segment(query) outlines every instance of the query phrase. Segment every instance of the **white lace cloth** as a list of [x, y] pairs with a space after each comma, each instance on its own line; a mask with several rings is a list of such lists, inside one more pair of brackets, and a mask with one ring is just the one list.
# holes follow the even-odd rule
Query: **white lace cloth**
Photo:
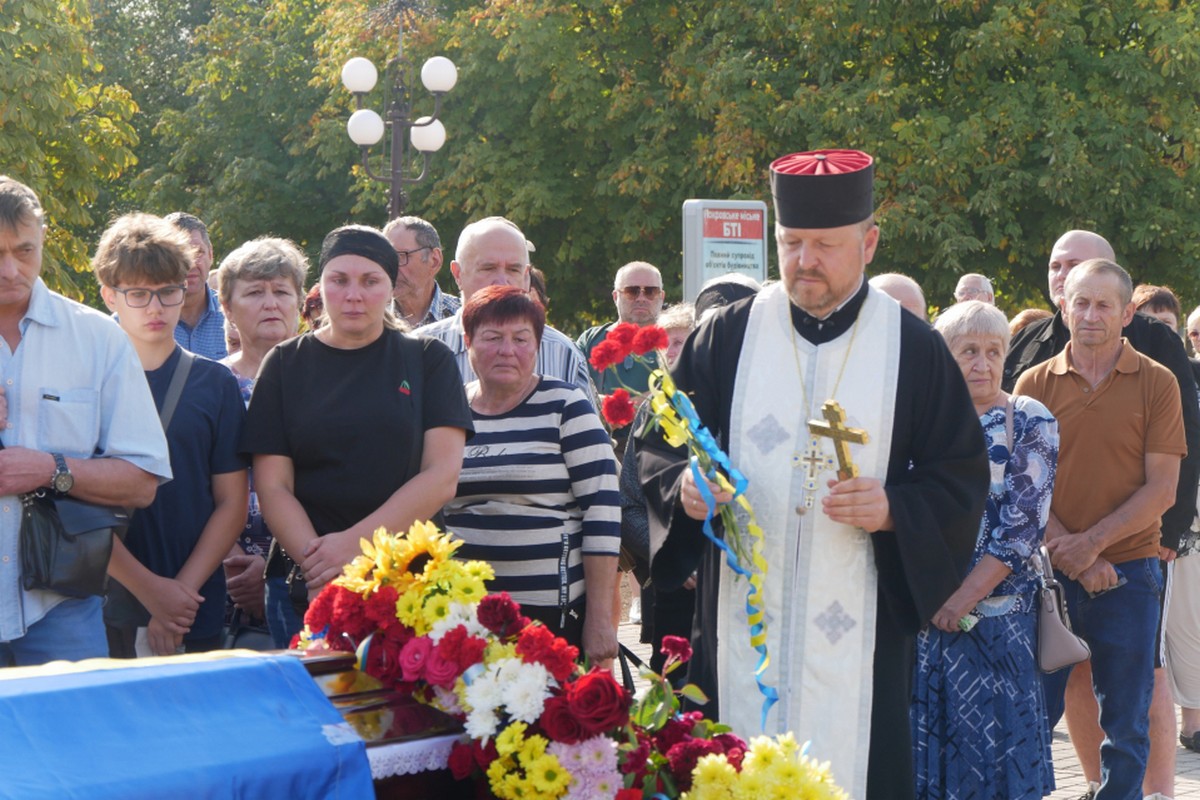
[[432, 771], [446, 768], [453, 744], [462, 736], [459, 732], [426, 739], [395, 743], [366, 748], [371, 767], [373, 779], [378, 780], [395, 776], [416, 774], [425, 771]]

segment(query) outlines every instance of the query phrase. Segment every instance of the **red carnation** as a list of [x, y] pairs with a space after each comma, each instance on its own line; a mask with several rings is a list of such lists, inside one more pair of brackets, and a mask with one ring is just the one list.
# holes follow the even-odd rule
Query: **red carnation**
[[482, 638], [469, 635], [465, 626], [459, 625], [443, 635], [437, 647], [444, 657], [456, 662], [461, 673], [473, 665], [482, 661], [487, 642]]
[[642, 789], [630, 788], [623, 788], [618, 790], [613, 800], [640, 800], [644, 797]]
[[629, 718], [630, 697], [607, 670], [594, 669], [568, 685], [565, 694], [572, 712], [584, 728], [592, 735], [602, 733], [626, 724]]
[[396, 605], [398, 597], [398, 591], [393, 586], [382, 586], [377, 591], [373, 592], [365, 602], [365, 615], [378, 626], [384, 628], [400, 624], [396, 614]]
[[529, 625], [522, 630], [516, 646], [516, 652], [527, 662], [534, 662], [542, 664], [558, 682], [564, 683], [575, 670], [575, 661], [579, 654], [578, 649], [570, 645], [563, 639], [554, 635], [549, 629], [542, 625]]
[[551, 698], [545, 702], [542, 714], [538, 722], [539, 726], [551, 740], [568, 744], [576, 744], [592, 736], [584, 728], [572, 712], [566, 696], [559, 695]]
[[313, 633], [320, 633], [330, 622], [335, 594], [343, 588], [334, 584], [327, 584], [310, 603], [304, 615], [304, 623]]
[[713, 737], [713, 741], [722, 747], [728, 762], [736, 769], [740, 771], [744, 757], [747, 745], [741, 738], [731, 733], [722, 733]]
[[[326, 635], [326, 643], [332, 649], [352, 653], [362, 641], [376, 629], [376, 624], [366, 617], [364, 600], [358, 594], [340, 586], [335, 585], [322, 591], [321, 596], [330, 591], [332, 601], [328, 621], [329, 630]], [[314, 631], [319, 629], [309, 628]]]
[[624, 389], [617, 389], [611, 394], [605, 397], [602, 402], [602, 412], [605, 419], [611, 426], [618, 428], [629, 424], [633, 421], [635, 414], [635, 409], [628, 391]]
[[639, 329], [632, 342], [632, 351], [639, 356], [659, 350], [665, 350], [669, 345], [669, 339], [665, 329], [657, 326], [647, 326]]
[[528, 620], [520, 614], [520, 607], [506, 591], [496, 594], [487, 595], [480, 601], [477, 612], [478, 621], [492, 632], [503, 638], [514, 635], [528, 624]]
[[612, 342], [619, 346], [624, 352], [622, 358], [629, 353], [633, 346], [634, 341], [640, 329], [635, 323], [622, 322], [617, 324], [610, 329], [606, 336], [605, 342]]
[[597, 372], [602, 372], [610, 367], [620, 363], [630, 353], [615, 342], [606, 340], [596, 345], [592, 350], [588, 361]]
[[658, 733], [654, 735], [654, 744], [657, 750], [665, 754], [676, 744], [691, 737], [696, 724], [704, 717], [700, 711], [691, 711], [684, 713], [678, 714], [666, 722]]
[[681, 663], [685, 663], [692, 658], [693, 652], [690, 643], [686, 638], [668, 635], [663, 637], [662, 643], [660, 648], [663, 655], [669, 659], [673, 659]]
[[688, 739], [672, 746], [666, 756], [671, 773], [676, 782], [677, 788], [681, 791], [689, 791], [692, 784], [692, 773], [699, 759], [704, 755], [724, 753], [721, 745], [711, 740], [699, 739]]
[[620, 762], [619, 768], [622, 773], [640, 775], [644, 774], [651, 751], [651, 742], [639, 733], [639, 742], [636, 748], [628, 752]]

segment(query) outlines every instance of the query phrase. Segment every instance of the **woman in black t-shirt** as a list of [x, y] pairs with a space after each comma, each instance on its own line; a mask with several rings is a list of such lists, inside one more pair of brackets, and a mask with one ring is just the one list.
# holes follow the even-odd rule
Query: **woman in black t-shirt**
[[316, 331], [276, 346], [264, 359], [249, 407], [243, 450], [253, 456], [256, 487], [263, 516], [285, 551], [300, 565], [311, 597], [361, 551], [360, 542], [381, 526], [392, 532], [407, 530], [413, 521], [430, 519], [454, 496], [466, 437], [473, 428], [459, 371], [449, 350], [438, 341], [405, 334], [384, 318], [399, 268], [399, 256], [379, 231], [361, 226], [346, 226], [329, 233], [323, 244], [319, 264], [326, 323]]

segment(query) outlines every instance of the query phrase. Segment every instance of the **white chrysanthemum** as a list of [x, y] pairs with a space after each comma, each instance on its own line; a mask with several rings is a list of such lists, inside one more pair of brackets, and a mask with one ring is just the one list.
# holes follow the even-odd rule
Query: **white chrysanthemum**
[[541, 664], [527, 664], [518, 661], [518, 668], [514, 670], [502, 670], [501, 674], [512, 674], [511, 682], [505, 682], [506, 689], [504, 693], [506, 709], [512, 718], [531, 724], [535, 723], [541, 715], [546, 701], [550, 695], [552, 679], [547, 669]]
[[490, 667], [481, 674], [476, 675], [472, 681], [466, 685], [463, 695], [463, 701], [470, 710], [480, 710], [493, 711], [504, 702], [504, 694], [495, 671]]
[[499, 719], [493, 708], [475, 709], [468, 713], [464, 727], [467, 735], [474, 739], [486, 740], [494, 736], [499, 725]]

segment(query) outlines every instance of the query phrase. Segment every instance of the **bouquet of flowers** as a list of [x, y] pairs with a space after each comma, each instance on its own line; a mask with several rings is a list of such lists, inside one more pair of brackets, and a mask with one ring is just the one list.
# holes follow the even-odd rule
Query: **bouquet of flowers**
[[[415, 523], [407, 534], [392, 535], [380, 529], [339, 578], [324, 588], [310, 606], [295, 646], [311, 654], [335, 650], [357, 653], [358, 668], [390, 689], [408, 694], [461, 720], [466, 735], [451, 751], [449, 767], [457, 779], [478, 778], [496, 798], [679, 798], [681, 792], [732, 783], [724, 768], [740, 776], [745, 767], [747, 744], [724, 726], [704, 718], [699, 712], [680, 713], [680, 696], [702, 704], [707, 698], [692, 684], [675, 691], [665, 677], [692, 657], [687, 641], [674, 636], [664, 639], [665, 674], [641, 673], [650, 685], [637, 703], [607, 670], [582, 668], [577, 662], [578, 650], [522, 614], [519, 606], [505, 593], [486, 595], [485, 583], [494, 574], [487, 563], [452, 559], [461, 542], [428, 523]], [[696, 783], [705, 758], [719, 758], [724, 767], [707, 766], [703, 783]]]
[[[620, 323], [610, 329], [605, 339], [593, 348], [589, 363], [598, 371], [612, 368], [630, 355], [643, 361], [653, 352], [659, 361], [649, 378], [648, 398], [650, 415], [647, 425], [659, 428], [670, 447], [686, 447], [690, 455], [690, 470], [707, 507], [702, 529], [706, 537], [724, 553], [726, 562], [733, 573], [748, 580], [747, 597], [749, 637], [759, 657], [755, 672], [759, 689], [764, 699], [762, 717], [765, 722], [769, 709], [777, 700], [777, 691], [759, 678], [769, 662], [762, 589], [768, 570], [768, 564], [762, 555], [763, 533], [745, 493], [750, 483], [733, 465], [716, 440], [703, 424], [689, 398], [678, 390], [657, 352], [668, 346], [666, 331], [656, 326], [639, 327], [630, 323]], [[627, 389], [619, 389], [602, 402], [602, 414], [611, 426], [620, 427], [633, 421], [636, 415]], [[722, 490], [732, 494], [745, 519], [743, 525], [733, 504], [717, 506], [706, 481], [714, 481]], [[712, 526], [713, 516], [721, 516], [724, 536], [718, 536]]]

